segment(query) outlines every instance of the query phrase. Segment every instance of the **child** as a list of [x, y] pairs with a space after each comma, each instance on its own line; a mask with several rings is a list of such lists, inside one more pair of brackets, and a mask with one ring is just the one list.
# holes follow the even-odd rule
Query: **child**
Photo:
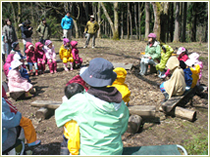
[[6, 62], [3, 67], [5, 76], [7, 77], [10, 69], [9, 69], [11, 65], [11, 63], [13, 60], [14, 54], [10, 53], [7, 57]]
[[193, 79], [192, 83], [191, 88], [194, 88], [195, 86], [200, 84], [200, 80], [202, 76], [202, 72], [203, 64], [202, 62], [198, 60], [199, 56], [199, 54], [195, 52], [189, 55], [189, 59], [185, 62], [188, 67], [189, 65], [191, 72], [192, 70], [192, 77]]
[[27, 57], [27, 61], [29, 66], [29, 75], [32, 75], [33, 73], [33, 64], [35, 68], [35, 74], [37, 77], [38, 73], [38, 68], [36, 56], [35, 49], [33, 44], [29, 42], [26, 43], [26, 48], [25, 53]]
[[164, 101], [163, 102], [167, 101], [169, 99], [174, 95], [182, 95], [185, 91], [186, 86], [184, 74], [183, 68], [182, 70], [179, 65], [180, 64], [179, 61], [176, 56], [171, 56], [173, 57], [170, 57], [166, 65], [167, 68], [170, 69], [170, 72], [172, 75], [170, 79], [164, 82], [160, 85], [160, 89], [163, 94], [165, 97]]
[[6, 36], [2, 35], [2, 51], [1, 49], [2, 53], [2, 59], [4, 65], [5, 63], [5, 56], [6, 50], [5, 37]]
[[186, 90], [189, 90], [191, 87], [193, 78], [192, 80], [192, 73], [189, 67], [186, 67], [186, 65], [184, 61], [180, 61], [180, 66], [184, 71], [185, 76], [184, 74], [185, 78], [186, 88]]
[[160, 63], [156, 65], [156, 69], [159, 73], [159, 77], [162, 77], [160, 76], [164, 74], [164, 72], [165, 66], [169, 58], [172, 54], [174, 50], [173, 51], [173, 47], [172, 49], [171, 47], [167, 45], [163, 45], [162, 47], [161, 58]]
[[59, 55], [61, 59], [62, 60], [64, 65], [64, 69], [65, 71], [69, 71], [67, 67], [67, 62], [70, 62], [70, 70], [73, 70], [73, 64], [74, 60], [72, 55], [70, 46], [70, 42], [68, 38], [64, 38], [63, 40], [63, 44], [60, 49], [59, 51]]
[[42, 74], [43, 74], [45, 70], [46, 56], [44, 51], [43, 48], [44, 45], [40, 42], [37, 42], [35, 45], [35, 52], [37, 56], [38, 70], [40, 70]]
[[126, 104], [128, 106], [129, 106], [130, 96], [131, 93], [129, 89], [127, 84], [125, 84], [125, 80], [126, 78], [127, 72], [124, 68], [120, 67], [118, 67], [113, 70], [117, 75], [117, 78], [116, 79], [111, 86], [116, 87], [119, 92], [121, 93], [122, 97], [122, 98]]
[[161, 49], [160, 45], [158, 41], [156, 41], [156, 35], [154, 33], [150, 33], [148, 36], [148, 41], [149, 41], [147, 45], [145, 50], [145, 54], [141, 60], [140, 67], [141, 69], [139, 74], [142, 75], [146, 75], [148, 67], [148, 64], [151, 64], [156, 65], [161, 56]]
[[71, 43], [70, 43], [72, 47], [72, 53], [74, 61], [73, 67], [81, 68], [80, 67], [83, 61], [82, 58], [79, 57], [79, 49], [78, 51], [77, 46], [78, 42], [76, 41], [71, 41]]
[[86, 67], [82, 67], [80, 70], [80, 74], [75, 76], [70, 80], [68, 82], [66, 85], [66, 86], [72, 83], [77, 83], [81, 85], [86, 89], [84, 90], [88, 91], [89, 88], [86, 82], [82, 79], [80, 75], [88, 68]]
[[52, 45], [52, 41], [50, 40], [46, 40], [45, 43], [44, 49], [47, 60], [47, 63], [49, 67], [51, 75], [52, 74], [57, 72], [57, 70], [56, 55], [54, 45]]
[[[188, 58], [187, 51], [188, 50], [183, 47], [180, 47], [177, 52], [177, 55], [179, 55], [178, 58], [179, 61], [184, 61], [185, 62]], [[164, 73], [161, 77], [160, 75], [160, 78], [166, 78], [170, 73], [170, 69], [168, 69], [165, 74]]]
[[[60, 155], [68, 155], [70, 151], [71, 155], [78, 155], [79, 153], [80, 143], [79, 126], [78, 126], [76, 121], [72, 120], [68, 122], [64, 125], [63, 143], [62, 141], [61, 146], [61, 150]], [[72, 83], [68, 85], [67, 85], [64, 90], [65, 94], [66, 95], [62, 98], [63, 102], [68, 101], [70, 98], [78, 93], [82, 93], [84, 91], [84, 87], [81, 85], [77, 83]]]
[[23, 63], [17, 60], [15, 60], [11, 62], [11, 68], [13, 68], [9, 71], [8, 76], [8, 82], [9, 92], [12, 92], [25, 91], [25, 97], [30, 97], [34, 96], [30, 93], [30, 91], [33, 87], [33, 85], [28, 82], [27, 79], [23, 78], [20, 73], [19, 71], [21, 67], [22, 64]]
[[[20, 124], [19, 125], [23, 128], [25, 137], [27, 141], [29, 147], [31, 146], [35, 146], [40, 144], [42, 142], [39, 140], [37, 140], [36, 132], [34, 128], [31, 120], [27, 118], [22, 116], [20, 120]], [[18, 111], [17, 108], [13, 105], [11, 103], [8, 99], [6, 95], [6, 93], [3, 86], [2, 87], [2, 96], [5, 100], [9, 106], [11, 111], [12, 112], [16, 114], [17, 114]]]

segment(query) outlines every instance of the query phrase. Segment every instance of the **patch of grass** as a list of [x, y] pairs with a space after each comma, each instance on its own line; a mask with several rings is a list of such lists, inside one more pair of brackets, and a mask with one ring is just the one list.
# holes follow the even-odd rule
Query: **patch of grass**
[[208, 61], [208, 57], [199, 57], [199, 60], [202, 61]]
[[184, 146], [188, 153], [188, 155], [208, 155], [208, 135], [205, 137], [202, 136], [201, 138], [201, 133], [199, 138], [199, 136], [196, 136], [194, 135], [192, 140], [191, 141], [189, 140], [184, 141], [188, 143]]

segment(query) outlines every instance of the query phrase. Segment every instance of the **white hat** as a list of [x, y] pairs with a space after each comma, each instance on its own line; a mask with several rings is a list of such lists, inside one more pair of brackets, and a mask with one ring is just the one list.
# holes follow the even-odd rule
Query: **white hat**
[[18, 60], [13, 60], [11, 63], [11, 68], [14, 69], [20, 66], [21, 65], [23, 65], [21, 64], [23, 63]]
[[186, 65], [191, 67], [194, 63], [195, 64], [194, 60], [190, 59], [187, 59], [185, 62]]
[[90, 18], [94, 18], [94, 15], [91, 15]]

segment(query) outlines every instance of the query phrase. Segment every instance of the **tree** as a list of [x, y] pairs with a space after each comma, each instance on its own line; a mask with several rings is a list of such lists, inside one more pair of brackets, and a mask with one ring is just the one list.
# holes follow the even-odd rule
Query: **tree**
[[182, 25], [183, 23], [182, 30], [182, 42], [185, 42], [186, 40], [186, 26], [187, 12], [187, 2], [184, 2], [183, 9], [183, 18]]
[[114, 41], [115, 40], [118, 40], [119, 38], [118, 28], [119, 24], [118, 13], [118, 2], [115, 2], [113, 3], [114, 7], [114, 24], [112, 21], [107, 11], [106, 7], [105, 7], [103, 2], [100, 2], [101, 5], [103, 9], [103, 11], [110, 25], [113, 36]]
[[174, 37], [173, 42], [179, 42], [179, 30], [180, 20], [179, 16], [180, 12], [180, 2], [176, 2], [176, 6], [175, 17], [175, 26]]
[[[144, 11], [143, 6], [144, 6], [143, 3], [138, 3], [139, 13], [138, 23], [139, 27], [139, 35], [138, 39], [141, 40], [141, 21], [142, 15]], [[149, 30], [148, 33], [149, 35]], [[141, 6], [141, 4], [142, 4], [142, 5]], [[147, 36], [148, 36], [148, 35], [147, 34]]]
[[150, 25], [150, 3], [149, 2], [145, 2], [145, 10], [146, 14], [145, 23], [145, 40], [147, 40], [147, 36], [149, 35], [150, 31], [149, 29]]
[[160, 26], [160, 14], [162, 10], [162, 8], [160, 4], [160, 2], [151, 2], [153, 6], [155, 20], [154, 24], [153, 31], [156, 35], [157, 36], [157, 40], [160, 40], [161, 27]]

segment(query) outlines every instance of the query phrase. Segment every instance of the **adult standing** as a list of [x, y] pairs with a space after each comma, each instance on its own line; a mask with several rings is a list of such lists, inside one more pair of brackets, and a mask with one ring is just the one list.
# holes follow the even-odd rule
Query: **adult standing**
[[92, 16], [91, 14], [90, 19], [87, 23], [85, 27], [84, 33], [87, 35], [87, 40], [86, 40], [84, 48], [87, 48], [88, 44], [89, 44], [90, 38], [94, 38], [92, 40], [92, 48], [95, 48], [95, 40], [97, 36], [97, 32], [99, 28], [99, 26], [97, 22], [96, 20], [95, 22], [95, 18], [93, 14]]
[[112, 84], [115, 80], [117, 76], [113, 69], [112, 63], [102, 58], [96, 58], [91, 60], [89, 66], [81, 75], [82, 79], [89, 85], [90, 85], [90, 89], [86, 92], [79, 93], [75, 95], [70, 99], [62, 104], [55, 112], [55, 118], [57, 126], [60, 127], [71, 120], [75, 120], [78, 124], [80, 132], [80, 155], [122, 155], [123, 149], [123, 145], [121, 136], [127, 129], [129, 115], [129, 111], [127, 107], [122, 99], [122, 96], [118, 90], [114, 87], [106, 87]]
[[3, 34], [5, 39], [6, 47], [6, 54], [8, 55], [10, 52], [12, 48], [11, 46], [13, 42], [16, 42], [18, 40], [17, 37], [14, 27], [13, 27], [10, 19], [8, 17], [5, 21], [5, 26], [3, 28]]
[[161, 49], [160, 44], [156, 39], [156, 34], [152, 33], [151, 32], [148, 36], [148, 43], [145, 50], [145, 55], [141, 58], [140, 67], [141, 69], [139, 74], [142, 75], [146, 75], [148, 67], [148, 64], [152, 64], [152, 65], [156, 66], [156, 65], [160, 59], [161, 57]]
[[21, 30], [21, 34], [24, 47], [24, 51], [23, 49], [24, 53], [25, 56], [26, 54], [25, 55], [26, 46], [26, 42], [28, 42], [32, 43], [32, 41], [31, 37], [33, 33], [33, 27], [30, 26], [31, 23], [30, 20], [27, 19], [26, 21], [19, 25], [19, 26]]
[[70, 16], [70, 12], [68, 10], [66, 14], [62, 19], [61, 24], [61, 26], [63, 30], [63, 38], [68, 38], [71, 42], [72, 32], [73, 24], [73, 20]]
[[39, 43], [40, 41], [43, 45], [44, 44], [46, 40], [50, 40], [51, 30], [49, 26], [46, 22], [46, 19], [44, 18], [42, 18], [42, 21], [39, 25], [36, 30], [38, 32], [39, 38]]

